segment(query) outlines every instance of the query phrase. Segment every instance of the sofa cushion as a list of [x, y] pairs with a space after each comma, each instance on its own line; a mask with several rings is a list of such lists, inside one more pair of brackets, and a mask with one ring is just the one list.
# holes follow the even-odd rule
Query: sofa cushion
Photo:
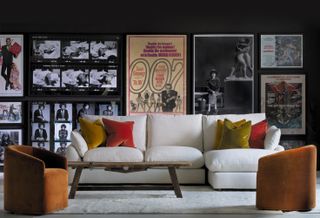
[[274, 150], [279, 144], [281, 136], [281, 130], [275, 126], [271, 126], [267, 131], [264, 141], [264, 148], [270, 150]]
[[188, 161], [192, 163], [192, 166], [189, 168], [201, 168], [204, 164], [204, 160], [202, 152], [196, 148], [183, 146], [155, 146], [147, 150], [146, 155], [146, 161], [151, 161], [149, 162], [156, 161]]
[[[263, 121], [257, 123], [253, 125], [252, 125], [250, 138], [249, 140], [250, 148], [257, 148], [264, 149], [264, 141], [265, 139], [268, 126], [268, 124], [267, 120], [263, 120]], [[272, 150], [274, 150], [273, 148]]]
[[143, 154], [139, 149], [127, 147], [98, 147], [98, 148], [90, 150], [86, 152], [83, 158], [84, 161], [88, 161], [107, 162], [140, 162], [144, 161]]
[[202, 133], [202, 115], [158, 115], [149, 115], [148, 120], [148, 147], [159, 146], [188, 146], [196, 148], [203, 152]]
[[208, 169], [213, 172], [256, 172], [258, 168], [258, 160], [262, 157], [271, 154], [276, 153], [277, 151], [262, 149], [254, 149], [248, 148], [250, 149], [231, 149], [217, 150], [213, 150], [206, 152], [204, 156], [205, 160], [205, 164]]
[[83, 137], [87, 143], [88, 149], [93, 149], [105, 143], [107, 136], [103, 125], [99, 119], [94, 122], [92, 122], [89, 120], [83, 118], [79, 118], [81, 133]]
[[226, 118], [233, 122], [238, 121], [244, 119], [248, 121], [251, 121], [252, 125], [253, 125], [265, 119], [265, 113], [252, 113], [250, 114], [238, 114], [218, 115], [203, 115], [203, 135], [204, 151], [208, 151], [213, 149], [213, 145], [215, 141], [216, 137], [217, 120], [223, 120]]
[[100, 119], [104, 118], [113, 120], [118, 121], [134, 121], [133, 134], [134, 143], [139, 150], [144, 151], [146, 150], [146, 121], [147, 117], [146, 115], [126, 116], [108, 116], [88, 115], [84, 115], [84, 117], [93, 121], [97, 120], [95, 119]]

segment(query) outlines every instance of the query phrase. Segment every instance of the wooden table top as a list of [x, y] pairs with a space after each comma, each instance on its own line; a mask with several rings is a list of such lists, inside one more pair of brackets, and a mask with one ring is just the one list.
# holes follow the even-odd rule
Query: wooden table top
[[185, 161], [165, 161], [145, 162], [99, 162], [79, 161], [68, 161], [68, 166], [71, 167], [95, 168], [102, 167], [112, 167], [117, 168], [128, 167], [132, 168], [133, 167], [187, 167], [192, 165], [191, 162]]

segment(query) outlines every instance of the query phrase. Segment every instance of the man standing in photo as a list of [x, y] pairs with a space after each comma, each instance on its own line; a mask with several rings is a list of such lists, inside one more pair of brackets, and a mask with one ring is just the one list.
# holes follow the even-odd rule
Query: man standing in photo
[[172, 89], [172, 85], [169, 83], [165, 85], [165, 90], [161, 92], [162, 100], [162, 111], [165, 112], [173, 112], [173, 110], [176, 106], [176, 101], [178, 94], [175, 90]]
[[5, 80], [6, 81], [5, 86], [5, 90], [7, 90], [10, 84], [11, 67], [13, 63], [13, 60], [14, 54], [10, 52], [10, 49], [12, 41], [11, 38], [6, 38], [6, 45], [2, 46], [1, 50], [2, 58], [3, 58], [1, 70], [1, 75]]

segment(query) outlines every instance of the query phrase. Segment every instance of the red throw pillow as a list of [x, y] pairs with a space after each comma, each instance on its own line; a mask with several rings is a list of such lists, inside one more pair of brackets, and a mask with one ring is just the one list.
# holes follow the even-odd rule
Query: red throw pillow
[[251, 133], [249, 141], [249, 144], [250, 148], [257, 148], [264, 149], [264, 141], [266, 134], [266, 133], [268, 126], [267, 120], [264, 120], [260, 122], [253, 125], [252, 126]]
[[102, 118], [103, 123], [105, 127], [107, 133], [107, 137], [106, 146], [109, 147], [123, 146], [132, 147], [136, 147], [134, 143], [133, 136], [133, 127], [134, 123], [133, 121], [121, 122], [116, 121], [108, 119]]

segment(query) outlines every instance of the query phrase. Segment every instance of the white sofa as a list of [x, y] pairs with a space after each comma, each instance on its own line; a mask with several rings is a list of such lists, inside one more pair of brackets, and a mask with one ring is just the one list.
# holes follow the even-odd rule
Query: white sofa
[[[191, 161], [192, 167], [177, 169], [178, 181], [183, 184], [206, 184], [206, 172], [208, 172], [208, 182], [216, 189], [254, 189], [258, 160], [262, 156], [274, 153], [284, 149], [280, 145], [273, 149], [238, 149], [212, 150], [213, 144], [215, 137], [216, 123], [217, 119], [222, 119], [227, 118], [233, 121], [243, 119], [251, 120], [253, 124], [265, 119], [265, 115], [261, 114], [207, 116], [201, 115], [165, 115], [121, 116], [107, 117], [105, 118], [121, 121], [134, 121], [133, 137], [137, 148], [119, 147], [100, 147], [96, 149], [88, 150], [86, 143], [80, 134], [76, 131], [72, 131], [72, 142], [67, 149], [67, 160], [126, 162], [157, 161]], [[80, 179], [80, 183], [170, 183], [170, 178], [167, 169], [159, 168], [141, 172], [137, 172], [124, 174], [115, 172], [108, 172], [101, 169], [85, 169]], [[86, 118], [93, 121], [103, 116], [86, 115]], [[69, 180], [71, 182], [75, 171], [70, 169], [69, 174]]]

